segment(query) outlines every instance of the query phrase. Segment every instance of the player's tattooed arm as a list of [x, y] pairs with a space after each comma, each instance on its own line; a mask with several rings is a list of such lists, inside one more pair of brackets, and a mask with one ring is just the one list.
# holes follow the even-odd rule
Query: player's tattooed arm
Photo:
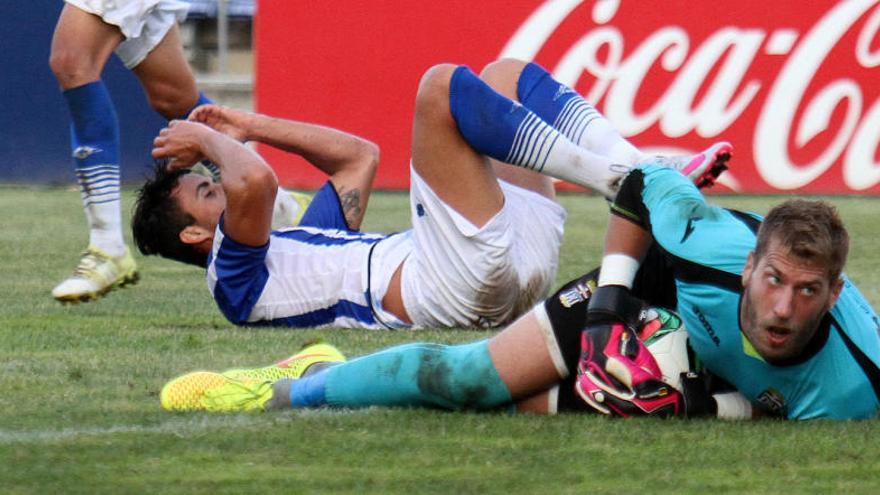
[[344, 187], [339, 187], [337, 191], [345, 220], [350, 229], [355, 230], [359, 230], [365, 213], [365, 209], [362, 203], [362, 195], [360, 190], [355, 188], [346, 191]]
[[372, 188], [372, 184], [379, 162], [379, 149], [377, 145], [363, 138], [335, 129], [305, 122], [275, 118], [265, 115], [230, 112], [223, 113], [227, 118], [240, 117], [234, 127], [242, 131], [238, 137], [263, 143], [282, 150], [299, 155], [316, 168], [326, 174], [336, 190], [349, 228], [356, 230], [360, 228]]

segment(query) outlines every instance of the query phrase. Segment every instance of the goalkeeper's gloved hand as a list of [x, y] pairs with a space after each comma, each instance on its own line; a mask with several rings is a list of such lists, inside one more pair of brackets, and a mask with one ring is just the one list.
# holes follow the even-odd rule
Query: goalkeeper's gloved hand
[[602, 414], [626, 417], [635, 415], [676, 416], [692, 417], [717, 414], [717, 404], [702, 376], [692, 372], [682, 373], [680, 391], [663, 381], [663, 376], [655, 359], [638, 335], [646, 335], [663, 330], [662, 314], [653, 314], [642, 301], [630, 295], [628, 289], [618, 286], [604, 286], [594, 291], [588, 307], [587, 326], [582, 333], [576, 390], [588, 405]]
[[576, 391], [587, 404], [602, 414], [624, 417], [639, 415], [674, 416], [683, 414], [684, 402], [680, 393], [671, 386], [663, 382], [659, 367], [648, 349], [636, 336], [634, 331], [622, 323], [601, 323], [586, 326], [581, 338], [581, 355], [578, 365], [578, 375], [575, 385]]
[[620, 286], [604, 286], [596, 289], [591, 296], [587, 312], [587, 326], [582, 333], [576, 390], [588, 405], [603, 414], [625, 417], [635, 415], [652, 415], [665, 416], [683, 414], [683, 400], [680, 393], [662, 381], [662, 375], [656, 361], [642, 341], [637, 338], [636, 329], [640, 329], [644, 323], [647, 307], [644, 302], [630, 295], [629, 290]]

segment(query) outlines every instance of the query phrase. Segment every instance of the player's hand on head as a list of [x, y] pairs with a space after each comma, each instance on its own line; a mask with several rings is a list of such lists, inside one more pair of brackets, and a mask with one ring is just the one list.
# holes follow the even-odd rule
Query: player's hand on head
[[241, 142], [247, 141], [246, 125], [247, 113], [230, 108], [212, 104], [197, 107], [190, 115], [188, 120], [205, 124], [213, 129]]
[[199, 122], [213, 127], [212, 123], [215, 123], [219, 120], [223, 110], [221, 106], [213, 104], [205, 104], [194, 109], [190, 114], [187, 120], [195, 122]]
[[169, 159], [167, 166], [169, 170], [173, 170], [190, 167], [197, 163], [205, 158], [202, 149], [202, 140], [205, 133], [211, 131], [200, 123], [174, 120], [169, 123], [168, 127], [164, 128], [154, 140], [152, 154], [153, 158], [161, 159], [162, 158]]

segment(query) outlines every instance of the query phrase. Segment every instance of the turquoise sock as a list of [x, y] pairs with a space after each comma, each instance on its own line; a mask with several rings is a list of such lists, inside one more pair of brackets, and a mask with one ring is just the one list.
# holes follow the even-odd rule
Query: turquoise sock
[[[488, 340], [453, 346], [418, 343], [398, 346], [353, 360], [328, 369], [310, 377], [309, 384], [321, 387], [321, 392], [308, 391], [308, 397], [317, 398], [331, 407], [356, 408], [373, 406], [430, 407], [454, 410], [469, 409], [491, 409], [512, 402], [507, 386], [501, 380], [488, 354]], [[293, 405], [295, 391], [291, 387], [291, 401]]]

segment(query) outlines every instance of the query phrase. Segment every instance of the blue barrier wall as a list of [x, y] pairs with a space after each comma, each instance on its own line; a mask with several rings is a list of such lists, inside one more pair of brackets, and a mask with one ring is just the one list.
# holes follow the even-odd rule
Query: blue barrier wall
[[[52, 33], [63, 4], [61, 0], [0, 1], [0, 107], [0, 182], [74, 184], [73, 164], [69, 146], [69, 114], [48, 63]], [[120, 121], [123, 181], [141, 182], [151, 163], [149, 153], [152, 140], [164, 124], [164, 119], [150, 109], [143, 91], [137, 80], [114, 55], [105, 69], [104, 78], [116, 106]]]

